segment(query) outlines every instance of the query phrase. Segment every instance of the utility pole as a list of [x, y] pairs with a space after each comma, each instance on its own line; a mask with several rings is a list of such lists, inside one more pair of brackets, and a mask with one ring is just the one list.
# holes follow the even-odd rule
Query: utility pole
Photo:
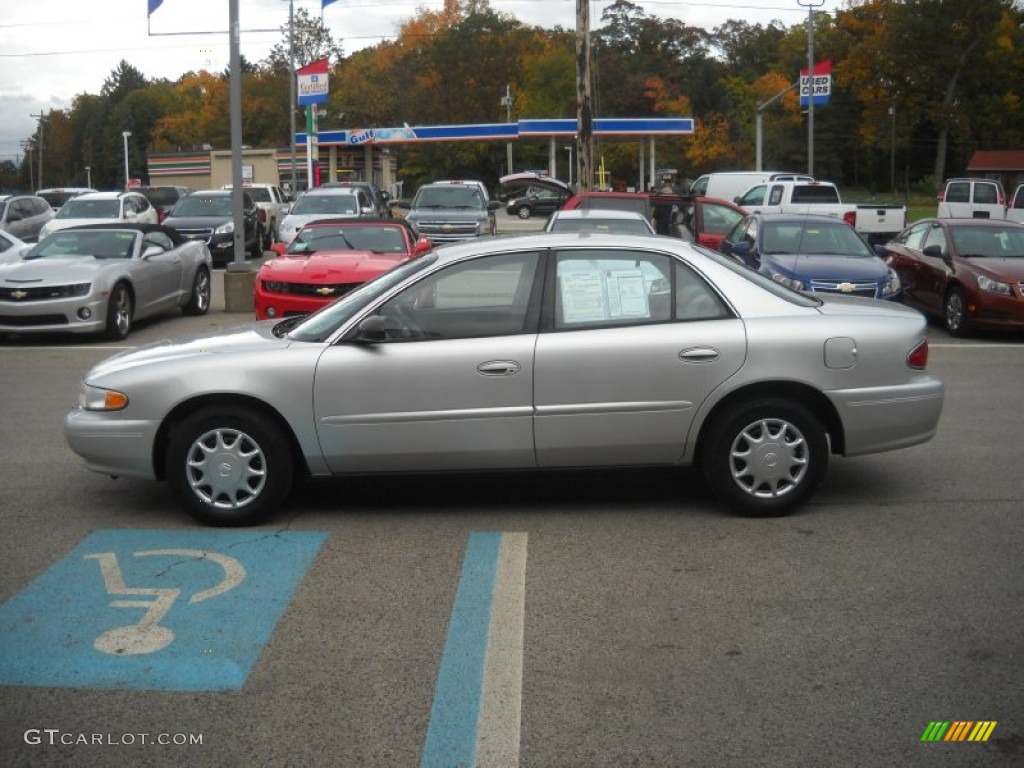
[[[43, 188], [43, 148], [44, 126], [43, 120], [44, 116], [42, 111], [38, 114], [30, 114], [30, 116], [39, 119], [39, 137], [37, 149], [38, 153], [38, 188]], [[34, 183], [32, 186], [36, 186]]]
[[590, 192], [593, 187], [593, 119], [591, 94], [589, 0], [576, 0], [577, 12], [576, 38], [577, 108], [577, 130], [578, 140], [577, 163], [577, 184], [579, 192]]
[[797, 0], [798, 4], [808, 8], [808, 171], [808, 175], [814, 177], [814, 19], [814, 7], [820, 7], [824, 4], [824, 0]]
[[27, 157], [27, 162], [30, 173], [30, 192], [34, 193], [37, 188], [34, 181], [34, 174], [32, 162], [32, 152], [33, 150], [31, 142], [27, 140], [22, 143], [22, 146], [26, 153]]
[[295, 61], [294, 46], [294, 0], [289, 0], [289, 84], [290, 88], [289, 103], [290, 125], [290, 146], [291, 168], [290, 194], [293, 200], [296, 196], [296, 161], [295, 157], [296, 149], [295, 139], [296, 133], [296, 108], [297, 110]]
[[[507, 83], [504, 96], [500, 100], [501, 105], [506, 106], [507, 112], [507, 123], [511, 123], [511, 109], [513, 101], [510, 87]], [[510, 140], [507, 144], [507, 169], [506, 174], [513, 173], [512, 144]]]

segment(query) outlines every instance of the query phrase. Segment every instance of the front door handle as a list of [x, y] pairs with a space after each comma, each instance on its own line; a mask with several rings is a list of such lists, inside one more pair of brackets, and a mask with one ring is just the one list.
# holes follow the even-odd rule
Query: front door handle
[[680, 360], [684, 362], [701, 363], [713, 362], [719, 358], [720, 352], [716, 349], [709, 347], [696, 347], [683, 350], [679, 353]]
[[506, 361], [490, 361], [478, 365], [477, 369], [480, 374], [486, 376], [509, 376], [517, 374], [521, 369], [520, 364], [515, 361], [504, 360]]

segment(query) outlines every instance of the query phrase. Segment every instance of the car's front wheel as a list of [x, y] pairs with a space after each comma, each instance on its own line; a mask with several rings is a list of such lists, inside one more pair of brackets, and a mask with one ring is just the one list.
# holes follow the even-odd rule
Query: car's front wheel
[[218, 526], [240, 526], [258, 524], [278, 510], [290, 491], [293, 480], [293, 460], [288, 440], [280, 428], [264, 416], [248, 408], [220, 407], [200, 410], [172, 427], [167, 448], [165, 469], [167, 479], [190, 515], [204, 524]]
[[518, 211], [518, 218], [525, 220], [530, 218], [532, 214], [532, 209], [528, 206], [521, 206]]
[[118, 283], [111, 292], [108, 300], [104, 333], [107, 339], [122, 340], [127, 337], [132, 327], [134, 304], [131, 291], [125, 283]]
[[812, 412], [795, 401], [777, 398], [766, 398], [752, 401], [723, 414], [709, 425], [709, 435], [702, 461], [705, 478], [717, 497], [741, 515], [752, 517], [780, 516], [792, 512], [811, 496], [823, 477], [827, 466], [829, 446], [825, 428]]
[[966, 330], [966, 298], [962, 289], [958, 287], [953, 287], [947, 293], [944, 300], [944, 320], [947, 331], [953, 336], [962, 336]]

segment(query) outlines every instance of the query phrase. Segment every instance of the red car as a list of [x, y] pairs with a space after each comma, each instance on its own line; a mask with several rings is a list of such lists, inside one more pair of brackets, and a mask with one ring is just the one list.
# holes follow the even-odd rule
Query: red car
[[885, 246], [877, 246], [876, 250], [898, 274], [902, 285], [904, 302], [933, 317], [941, 318], [950, 335], [959, 336], [974, 328], [1024, 330], [1024, 225], [1001, 219], [949, 218], [933, 218], [918, 220]]
[[727, 201], [714, 198], [675, 194], [614, 192], [589, 192], [575, 194], [567, 200], [561, 209], [613, 209], [639, 212], [652, 221], [656, 210], [662, 206], [671, 206], [675, 212], [675, 219], [671, 234], [714, 250], [718, 249], [727, 233], [748, 214], [745, 210]]
[[255, 310], [258, 319], [272, 319], [310, 313], [344, 295], [355, 288], [400, 264], [433, 249], [430, 241], [419, 236], [415, 229], [404, 220], [384, 219], [353, 219], [316, 220], [303, 227], [288, 246], [278, 242], [270, 247], [278, 256], [262, 265], [255, 281]]

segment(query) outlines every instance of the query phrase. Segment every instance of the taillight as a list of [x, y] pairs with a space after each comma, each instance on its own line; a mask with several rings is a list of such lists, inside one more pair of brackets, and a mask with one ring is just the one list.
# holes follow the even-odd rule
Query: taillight
[[267, 215], [264, 209], [260, 208], [258, 211], [258, 217], [261, 222], [265, 223], [267, 219]]
[[998, 205], [1005, 205], [1006, 201], [1005, 195], [1003, 191], [999, 190], [997, 193], [998, 197]]
[[856, 211], [847, 211], [843, 216], [843, 220], [852, 227], [855, 227], [856, 223]]
[[907, 355], [907, 365], [913, 369], [922, 370], [926, 369], [928, 358], [928, 341], [926, 337]]

